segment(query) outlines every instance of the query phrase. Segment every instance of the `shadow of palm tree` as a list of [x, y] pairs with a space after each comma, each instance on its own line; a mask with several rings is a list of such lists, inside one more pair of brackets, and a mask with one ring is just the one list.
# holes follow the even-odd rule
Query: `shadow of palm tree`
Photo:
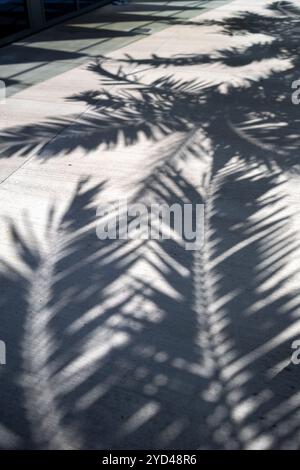
[[[216, 63], [237, 75], [211, 83], [207, 80], [180, 80], [171, 74], [143, 81], [138, 72], [127, 74], [122, 63], [116, 73], [109, 60], [101, 58], [91, 67], [104, 84], [117, 85], [116, 90], [93, 90], [69, 99], [85, 102], [90, 109], [78, 120], [65, 119], [3, 131], [2, 157], [34, 152], [44, 160], [82, 147], [86, 150], [116, 147], [121, 141], [127, 146], [137, 144], [141, 135], [156, 143], [160, 157], [132, 201], [154, 201], [163, 204], [206, 203], [206, 243], [201, 250], [187, 252], [178, 240], [97, 240], [95, 233], [96, 200], [105, 185], [90, 187], [88, 181], [81, 182], [67, 211], [58, 223], [51, 211], [43, 248], [27, 235], [23, 238], [13, 224], [11, 230], [18, 257], [28, 269], [27, 275], [9, 266], [3, 266], [0, 283], [5, 288], [3, 339], [14, 346], [14, 367], [4, 370], [3, 426], [16, 432], [22, 442], [11, 446], [47, 448], [175, 448], [298, 448], [299, 398], [290, 361], [291, 343], [299, 332], [299, 297], [293, 260], [299, 249], [291, 211], [286, 200], [285, 178], [290, 172], [299, 173], [299, 119], [296, 107], [290, 103], [290, 85], [297, 76], [299, 46], [292, 40], [283, 15], [296, 12], [284, 2], [285, 13], [275, 4], [264, 14], [245, 13], [218, 23], [228, 34], [264, 32], [275, 37], [268, 48], [259, 38], [255, 44], [241, 49], [219, 50], [215, 56], [188, 57], [137, 59], [127, 56], [124, 63], [162, 67]], [[196, 186], [184, 174], [185, 161], [199, 159], [206, 166]], [[13, 421], [9, 406], [12, 390], [23, 403], [17, 424]], [[264, 66], [249, 76], [249, 68], [255, 61]], [[16, 311], [15, 304], [20, 305], [18, 319], [8, 314]]]

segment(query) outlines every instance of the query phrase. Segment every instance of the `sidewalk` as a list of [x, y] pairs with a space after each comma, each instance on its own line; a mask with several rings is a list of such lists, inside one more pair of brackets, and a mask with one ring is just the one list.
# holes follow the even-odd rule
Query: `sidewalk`
[[[0, 292], [0, 339], [7, 345], [7, 364], [0, 367], [0, 444], [2, 448], [165, 449], [250, 449], [299, 448], [300, 415], [299, 368], [291, 362], [293, 340], [300, 339], [299, 279], [299, 108], [291, 103], [292, 83], [299, 78], [300, 37], [290, 28], [300, 26], [297, 9], [267, 0], [131, 2], [121, 14], [116, 6], [109, 26], [110, 9], [70, 21], [65, 28], [78, 28], [78, 41], [58, 37], [61, 25], [40, 34], [37, 42], [26, 41], [1, 49], [15, 53], [13, 65], [9, 53], [0, 59], [0, 69], [11, 81], [10, 96], [1, 108], [0, 123]], [[187, 251], [178, 240], [100, 241], [96, 236], [97, 206], [126, 198], [129, 202], [171, 204], [206, 204], [205, 247], [200, 251]], [[27, 48], [23, 65], [19, 62], [20, 48]], [[44, 61], [43, 47], [52, 58]], [[84, 37], [83, 24], [91, 31]]]
[[196, 0], [174, 1], [158, 0], [153, 1], [141, 0], [137, 2], [133, 1], [121, 6], [108, 5], [97, 9], [34, 35], [30, 36], [23, 40], [1, 49], [0, 60], [0, 78], [6, 81], [8, 88], [8, 95], [11, 96], [24, 89], [70, 70], [101, 54], [106, 54], [160, 31], [172, 25], [180, 24], [208, 10], [229, 2], [226, 0]]

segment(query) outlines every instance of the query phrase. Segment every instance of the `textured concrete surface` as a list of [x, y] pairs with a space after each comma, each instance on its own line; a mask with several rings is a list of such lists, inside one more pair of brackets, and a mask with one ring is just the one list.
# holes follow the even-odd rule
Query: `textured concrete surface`
[[[299, 108], [291, 103], [292, 82], [298, 78], [300, 13], [288, 3], [267, 0], [219, 2], [199, 2], [152, 2], [131, 1], [127, 9], [142, 18], [139, 24], [157, 24], [157, 31], [144, 37], [111, 37], [111, 31], [120, 31], [119, 22], [101, 24], [88, 22], [97, 42], [99, 28], [109, 30], [106, 50], [81, 36], [77, 50], [67, 37], [61, 40], [56, 28], [32, 47], [52, 49], [57, 55], [40, 76], [28, 68], [31, 51], [21, 65], [6, 60], [7, 78], [15, 66], [22, 87], [1, 106], [0, 159], [0, 258], [0, 338], [7, 345], [7, 364], [0, 367], [0, 443], [3, 448], [179, 449], [248, 449], [299, 448], [300, 414], [299, 367], [291, 362], [293, 340], [300, 338], [299, 283]], [[130, 201], [167, 204], [204, 203], [206, 208], [205, 245], [201, 251], [187, 251], [180, 240], [101, 241], [96, 237], [97, 205], [126, 198]], [[67, 68], [60, 69], [59, 54], [74, 53]], [[24, 48], [23, 42], [10, 47]], [[130, 30], [136, 23], [131, 17]], [[87, 47], [83, 57], [78, 53]]]
[[228, 2], [227, 0], [194, 0], [174, 1], [158, 0], [153, 1], [141, 0], [137, 2], [133, 2], [120, 6], [109, 5], [102, 7], [36, 34], [30, 36], [23, 40], [6, 47], [1, 48], [0, 61], [0, 79], [5, 80], [8, 86], [7, 92], [10, 97], [19, 91], [76, 67], [90, 58], [96, 57], [100, 54], [106, 54], [165, 28], [197, 16], [207, 10]]

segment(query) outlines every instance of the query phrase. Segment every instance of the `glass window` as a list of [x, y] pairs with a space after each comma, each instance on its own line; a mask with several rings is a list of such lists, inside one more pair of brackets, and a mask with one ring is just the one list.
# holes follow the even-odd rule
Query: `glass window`
[[95, 4], [99, 3], [99, 0], [79, 0], [79, 4], [80, 8], [84, 8], [92, 5]]
[[25, 29], [29, 28], [29, 22], [27, 9], [25, 0], [0, 0], [0, 38], [15, 34]]
[[74, 11], [77, 9], [77, 1], [75, 0], [44, 0], [45, 12], [46, 21], [49, 21], [60, 16], [65, 15]]

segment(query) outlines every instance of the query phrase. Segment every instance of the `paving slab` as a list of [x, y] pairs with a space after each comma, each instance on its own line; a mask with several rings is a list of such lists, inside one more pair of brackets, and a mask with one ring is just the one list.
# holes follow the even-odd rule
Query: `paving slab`
[[[0, 259], [1, 322], [0, 337], [7, 344], [7, 364], [0, 367], [1, 448], [28, 449], [299, 449], [299, 418], [298, 365], [292, 361], [293, 343], [300, 336], [299, 283], [299, 173], [297, 160], [299, 127], [297, 108], [291, 101], [291, 83], [297, 76], [298, 41], [283, 26], [294, 10], [280, 10], [271, 0], [238, 0], [230, 2], [130, 2], [124, 10], [108, 9], [80, 17], [11, 47], [38, 49], [36, 58], [26, 72], [27, 61], [17, 64], [16, 73], [5, 77], [20, 80], [2, 109], [0, 137]], [[205, 204], [205, 243], [200, 250], [188, 251], [180, 237], [164, 241], [153, 239], [101, 240], [95, 235], [99, 222], [99, 206], [124, 200], [147, 204]], [[151, 33], [114, 37], [110, 31], [127, 30], [122, 15], [135, 16], [128, 19], [128, 28], [151, 26]], [[66, 31], [78, 27], [78, 48], [71, 44]], [[53, 60], [40, 68], [42, 48], [53, 53]], [[108, 36], [105, 48], [94, 43], [98, 30]], [[5, 68], [10, 65], [9, 54], [3, 61]], [[61, 53], [74, 55], [60, 60]]]

